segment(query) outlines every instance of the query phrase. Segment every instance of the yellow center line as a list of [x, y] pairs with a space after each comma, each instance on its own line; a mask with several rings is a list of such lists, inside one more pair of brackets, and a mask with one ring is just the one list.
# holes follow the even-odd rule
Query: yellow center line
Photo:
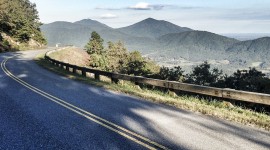
[[[32, 91], [39, 94], [56, 103], [90, 120], [110, 130], [119, 134], [124, 137], [129, 139], [149, 149], [156, 149], [155, 147], [159, 148], [160, 149], [169, 149], [164, 146], [157, 143], [147, 138], [142, 136], [122, 127], [115, 124], [107, 120], [97, 116], [80, 108], [69, 103], [61, 99], [47, 93], [35, 87], [20, 79], [14, 75], [7, 69], [5, 65], [9, 58], [8, 58], [3, 61], [2, 60], [1, 66], [2, 70], [10, 77], [14, 80], [21, 84]], [[140, 140], [146, 141], [145, 142], [145, 143], [141, 141]]]

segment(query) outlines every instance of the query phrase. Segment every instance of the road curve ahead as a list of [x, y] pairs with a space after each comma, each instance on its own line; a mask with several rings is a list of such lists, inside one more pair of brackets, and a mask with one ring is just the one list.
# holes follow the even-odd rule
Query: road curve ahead
[[0, 54], [1, 69], [0, 70], [0, 149], [137, 149], [235, 149], [239, 150], [244, 149], [258, 150], [263, 149], [270, 149], [270, 133], [265, 131], [198, 114], [191, 112], [153, 103], [134, 97], [125, 95], [77, 82], [55, 74], [40, 67], [32, 60], [40, 51], [25, 51], [27, 52], [8, 53]]

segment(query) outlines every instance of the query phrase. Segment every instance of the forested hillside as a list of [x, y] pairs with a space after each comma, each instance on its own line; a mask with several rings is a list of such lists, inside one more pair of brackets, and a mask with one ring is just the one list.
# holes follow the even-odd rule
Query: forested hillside
[[47, 43], [46, 42], [46, 41], [42, 34], [40, 30], [41, 22], [39, 21], [39, 17], [37, 9], [36, 10], [36, 5], [28, 0], [0, 0], [0, 30], [1, 34], [0, 41], [1, 51], [6, 51], [12, 49], [17, 49], [29, 47], [40, 47]]

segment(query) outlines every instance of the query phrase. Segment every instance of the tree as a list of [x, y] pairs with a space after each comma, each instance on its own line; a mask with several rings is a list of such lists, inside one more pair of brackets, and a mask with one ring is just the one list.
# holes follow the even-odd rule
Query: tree
[[266, 77], [263, 73], [259, 71], [254, 68], [249, 68], [249, 70], [241, 70], [243, 71], [238, 70], [231, 76], [225, 78], [224, 84], [226, 88], [230, 88], [238, 90], [242, 90], [256, 92], [270, 93], [270, 79]]
[[177, 81], [181, 81], [181, 83], [184, 79], [184, 75], [183, 74], [184, 72], [180, 66], [177, 66], [172, 68], [164, 67], [165, 66], [161, 67], [159, 72], [157, 76], [156, 77], [163, 80]]
[[124, 68], [127, 66], [128, 60], [129, 55], [127, 50], [122, 42], [119, 41], [115, 43], [111, 42], [108, 42], [108, 49], [106, 50], [108, 63], [107, 70], [109, 71], [122, 73], [124, 72]]
[[206, 61], [200, 65], [197, 66], [193, 68], [193, 70], [191, 74], [189, 74], [187, 80], [184, 82], [191, 83], [200, 85], [215, 86], [216, 86], [223, 77], [220, 75], [222, 75], [222, 71], [221, 71], [216, 68], [214, 68], [211, 72], [210, 68], [210, 64]]
[[89, 41], [85, 47], [85, 49], [90, 56], [90, 66], [94, 68], [97, 68], [103, 70], [106, 68], [107, 64], [106, 54], [104, 50], [103, 43], [103, 39], [101, 37], [98, 33], [94, 31], [94, 32], [91, 33], [91, 39], [90, 37]]
[[41, 23], [39, 21], [38, 11], [36, 9], [36, 5], [28, 0], [0, 0], [0, 32], [3, 32], [17, 39], [18, 41], [26, 43], [31, 39], [35, 40], [40, 43], [42, 44], [46, 44], [46, 41], [42, 34], [40, 30]]
[[85, 47], [85, 49], [87, 52], [87, 53], [91, 55], [92, 54], [102, 55], [104, 52], [103, 41], [104, 41], [97, 32], [93, 31], [91, 34], [91, 39], [90, 37], [89, 41]]
[[91, 37], [85, 48], [90, 56], [90, 66], [94, 68], [98, 68], [99, 69], [108, 71], [121, 73], [126, 74], [130, 74], [144, 76], [157, 72], [159, 70], [159, 66], [157, 65], [153, 62], [142, 57], [141, 53], [138, 51], [136, 51], [129, 53], [122, 42], [120, 41], [114, 43], [109, 41], [108, 43], [108, 47], [104, 50], [103, 44], [103, 40], [97, 32], [92, 32]]
[[136, 76], [143, 76], [151, 73], [150, 69], [146, 66], [147, 63], [143, 57], [142, 57], [140, 52], [138, 51], [134, 51], [130, 53], [129, 56], [127, 65], [125, 69], [127, 74], [132, 74]]
[[90, 57], [90, 66], [93, 68], [97, 68], [103, 70], [105, 70], [107, 65], [107, 60], [105, 55], [92, 54]]

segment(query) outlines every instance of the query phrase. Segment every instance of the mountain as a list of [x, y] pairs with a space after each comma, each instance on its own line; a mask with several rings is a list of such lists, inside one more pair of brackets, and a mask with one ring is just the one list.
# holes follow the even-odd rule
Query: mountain
[[80, 24], [76, 24], [69, 22], [58, 21], [49, 24], [45, 24], [41, 26], [41, 29], [47, 40], [49, 46], [55, 46], [55, 44], [60, 43], [63, 45], [72, 45], [81, 46], [81, 43], [87, 43], [88, 38], [89, 39], [91, 31], [94, 30], [89, 26], [82, 25]]
[[229, 47], [227, 51], [241, 53], [248, 53], [257, 54], [259, 53], [270, 54], [270, 37], [264, 37], [262, 38], [257, 38], [259, 39], [245, 41], [239, 42], [235, 44], [230, 47]]
[[208, 50], [224, 50], [226, 49], [233, 44], [239, 42], [238, 40], [231, 38], [230, 38], [213, 33], [204, 31], [186, 31], [188, 32], [177, 33], [173, 33], [164, 35], [158, 38], [159, 41], [164, 45], [171, 47], [182, 47], [180, 46], [191, 47], [188, 49], [194, 49], [198, 48]]
[[[203, 31], [186, 31], [188, 32], [177, 33], [173, 33], [164, 35], [158, 38], [159, 43], [161, 44], [162, 50], [157, 53], [158, 55], [162, 55], [166, 54], [166, 57], [176, 58], [181, 57], [190, 60], [197, 61], [205, 59], [216, 58], [218, 54], [219, 55], [223, 53], [228, 48], [232, 45], [240, 41], [230, 38], [209, 32]], [[207, 54], [211, 53], [211, 55]]]
[[153, 39], [146, 37], [135, 37], [118, 31], [108, 26], [93, 20], [87, 19], [83, 19], [85, 20], [78, 21], [73, 23], [60, 21], [54, 22], [49, 24], [45, 24], [41, 26], [41, 29], [48, 41], [48, 45], [50, 46], [54, 46], [58, 43], [61, 43], [61, 45], [72, 45], [83, 48], [89, 40], [90, 36], [91, 36], [91, 32], [96, 31], [100, 34], [103, 39], [105, 44], [109, 41], [111, 41], [115, 42], [121, 40], [119, 41], [125, 42], [124, 43], [128, 49], [133, 50], [139, 50], [142, 52], [148, 52], [148, 51], [156, 49], [156, 41]]
[[229, 74], [233, 72], [237, 69], [248, 69], [248, 67], [255, 67], [265, 73], [270, 73], [270, 37], [259, 38], [254, 40], [243, 41], [239, 41], [235, 39], [209, 32], [203, 31], [187, 31], [187, 32], [167, 34], [160, 37], [158, 39], [161, 49], [155, 53], [148, 55], [156, 61], [163, 65], [180, 65], [186, 70], [190, 71], [194, 65], [197, 65], [201, 63], [206, 60], [213, 66], [218, 68], [224, 70], [224, 72]]
[[162, 20], [156, 20], [152, 18], [148, 18], [144, 20], [129, 26], [117, 29], [119, 31], [133, 36], [142, 37], [156, 38], [163, 35], [170, 33], [178, 33], [188, 31], [189, 31], [193, 30], [185, 27], [181, 27], [166, 21]]
[[100, 31], [106, 29], [112, 29], [112, 28], [106, 25], [95, 20], [88, 19], [84, 19], [79, 21], [74, 22], [74, 24], [78, 24], [90, 27], [96, 30], [96, 31]]
[[270, 74], [270, 38], [268, 37], [245, 41], [241, 41], [214, 33], [203, 31], [197, 31], [175, 25], [166, 21], [162, 21], [149, 18], [127, 27], [115, 29], [91, 19], [86, 19], [72, 23], [70, 22], [55, 22], [42, 25], [41, 29], [48, 41], [48, 46], [55, 46], [55, 44], [60, 43], [63, 45], [74, 45], [82, 48], [89, 40], [92, 31], [97, 31], [104, 40], [105, 45], [109, 41], [122, 41], [129, 50], [139, 50], [146, 57], [148, 57], [157, 62], [158, 64], [171, 67], [180, 65], [187, 73], [196, 65], [200, 64], [206, 60], [213, 66], [223, 70], [224, 72], [229, 74], [233, 72], [237, 69], [246, 69], [249, 67], [257, 67], [258, 69]]
[[239, 62], [237, 63], [243, 66], [258, 67], [261, 69], [264, 68], [269, 68], [270, 62], [270, 37], [264, 37], [262, 38], [257, 38], [259, 39], [245, 41], [239, 42], [234, 44], [226, 50], [227, 53], [230, 58], [233, 58]]

